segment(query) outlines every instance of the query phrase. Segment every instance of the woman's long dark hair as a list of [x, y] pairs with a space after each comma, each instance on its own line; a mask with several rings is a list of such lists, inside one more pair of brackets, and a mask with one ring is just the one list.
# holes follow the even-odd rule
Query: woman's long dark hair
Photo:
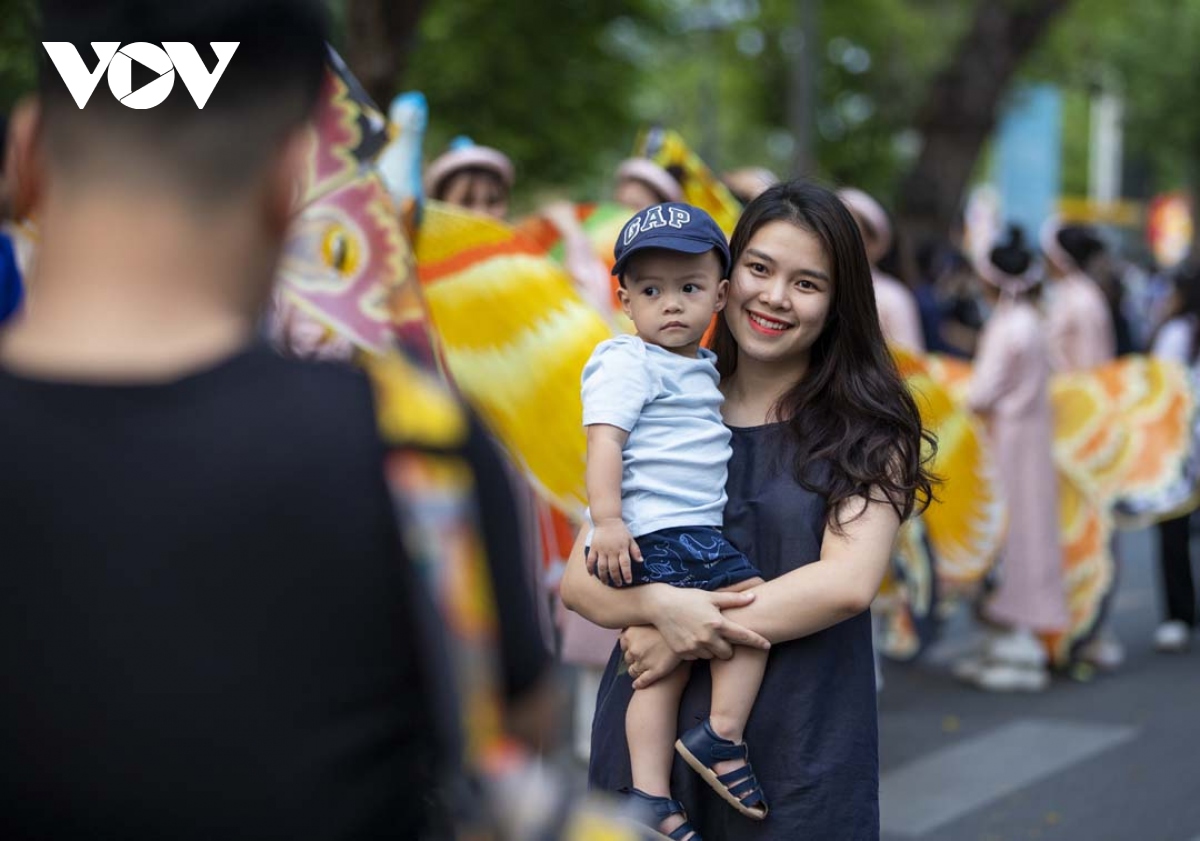
[[[827, 498], [830, 513], [829, 525], [839, 532], [843, 526], [841, 504], [857, 497], [890, 503], [903, 520], [927, 506], [933, 498], [934, 477], [927, 468], [937, 447], [934, 436], [923, 428], [917, 406], [902, 380], [881, 332], [870, 270], [859, 231], [853, 217], [833, 192], [811, 183], [794, 181], [773, 186], [746, 206], [731, 239], [734, 270], [754, 234], [765, 224], [784, 220], [814, 234], [822, 244], [832, 267], [832, 299], [824, 328], [810, 350], [809, 367], [801, 379], [781, 397], [773, 412], [787, 422], [796, 444], [795, 476], [802, 486]], [[718, 317], [712, 342], [722, 379], [733, 374], [738, 365], [738, 347], [722, 312]], [[807, 470], [815, 462], [827, 463], [829, 471]], [[815, 484], [814, 473], [824, 473], [821, 484]]]

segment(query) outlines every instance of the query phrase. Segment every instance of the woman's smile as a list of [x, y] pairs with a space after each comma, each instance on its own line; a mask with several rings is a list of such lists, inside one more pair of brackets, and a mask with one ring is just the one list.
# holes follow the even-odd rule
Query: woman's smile
[[769, 336], [780, 336], [795, 325], [761, 314], [752, 310], [746, 310], [748, 320], [751, 327], [759, 333]]

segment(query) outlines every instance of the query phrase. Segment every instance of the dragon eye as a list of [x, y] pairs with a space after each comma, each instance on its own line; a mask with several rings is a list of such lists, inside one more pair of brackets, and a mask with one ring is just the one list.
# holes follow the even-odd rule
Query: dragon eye
[[341, 225], [335, 224], [326, 231], [322, 243], [322, 256], [325, 264], [344, 276], [354, 275], [359, 268], [361, 260], [361, 246], [353, 234]]

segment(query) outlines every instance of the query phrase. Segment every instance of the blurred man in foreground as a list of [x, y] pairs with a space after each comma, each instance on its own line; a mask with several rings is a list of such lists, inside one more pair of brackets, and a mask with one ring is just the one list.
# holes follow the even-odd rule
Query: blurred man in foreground
[[[87, 106], [80, 109], [44, 53], [39, 97], [13, 115], [18, 212], [36, 211], [41, 239], [25, 312], [0, 334], [0, 511], [5, 518], [0, 603], [0, 837], [106, 837], [132, 839], [426, 837], [439, 761], [429, 657], [416, 616], [428, 612], [402, 545], [384, 479], [372, 395], [365, 377], [346, 368], [283, 360], [255, 340], [306, 159], [302, 128], [316, 100], [325, 61], [323, 4], [315, 0], [213, 0], [203, 3], [44, 1], [42, 41], [74, 42], [91, 71], [93, 42], [189, 42], [213, 65], [209, 42], [240, 42], [202, 111], [179, 77], [163, 104], [139, 111], [118, 102], [101, 76]], [[517, 694], [541, 679], [545, 658], [534, 625], [505, 620], [528, 610], [527, 594], [498, 593], [503, 649], [525, 653], [504, 663], [507, 690]], [[508, 491], [480, 486], [479, 499], [495, 502], [483, 519], [501, 517]]]

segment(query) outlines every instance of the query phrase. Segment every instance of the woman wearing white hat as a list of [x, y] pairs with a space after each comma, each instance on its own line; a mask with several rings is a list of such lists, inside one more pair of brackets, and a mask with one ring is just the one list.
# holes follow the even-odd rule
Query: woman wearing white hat
[[893, 241], [893, 231], [886, 212], [878, 202], [866, 193], [855, 188], [844, 188], [838, 191], [838, 196], [851, 212], [858, 224], [872, 270], [877, 310], [885, 339], [891, 344], [911, 351], [925, 352], [925, 344], [918, 306], [914, 295], [901, 281], [881, 271], [877, 265], [890, 249]]
[[618, 203], [624, 205], [635, 213], [654, 205], [669, 202], [678, 202], [684, 200], [682, 188], [678, 181], [664, 168], [646, 158], [630, 158], [620, 164], [616, 173], [616, 182], [613, 198]]
[[425, 191], [428, 197], [492, 216], [500, 220], [508, 219], [509, 197], [515, 181], [515, 171], [511, 160], [501, 152], [492, 148], [475, 144], [469, 138], [459, 137], [452, 142], [449, 150], [434, 160], [426, 170], [424, 178]]

